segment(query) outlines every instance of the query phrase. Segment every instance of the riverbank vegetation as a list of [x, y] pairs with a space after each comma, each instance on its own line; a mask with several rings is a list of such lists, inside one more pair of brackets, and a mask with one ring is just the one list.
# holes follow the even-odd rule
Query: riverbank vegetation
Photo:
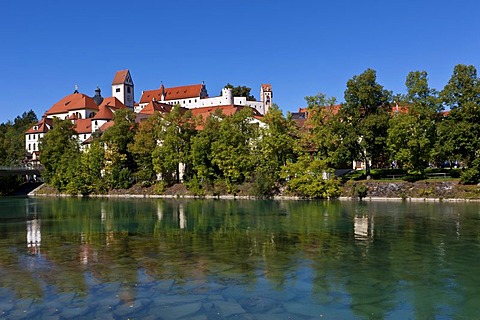
[[[251, 196], [266, 197], [279, 194], [313, 198], [334, 198], [342, 195], [342, 186], [346, 181], [394, 179], [413, 181], [437, 178], [453, 179], [463, 184], [477, 184], [480, 179], [480, 86], [475, 66], [456, 65], [449, 81], [441, 91], [430, 88], [426, 71], [411, 71], [406, 78], [406, 94], [400, 95], [387, 90], [377, 82], [376, 71], [369, 69], [351, 79], [346, 84], [344, 103], [336, 105], [336, 100], [321, 93], [305, 98], [307, 106], [302, 113], [284, 115], [278, 106], [273, 106], [259, 124], [247, 107], [230, 116], [217, 112], [205, 118], [194, 118], [191, 112], [176, 106], [167, 114], [157, 113], [141, 123], [135, 122], [135, 114], [129, 110], [118, 110], [114, 116], [114, 125], [103, 133], [95, 136], [89, 148], [82, 152], [73, 137], [73, 126], [69, 121], [55, 119], [54, 128], [46, 134], [40, 146], [45, 181], [60, 192], [72, 194], [100, 194], [130, 187], [134, 185], [152, 189], [154, 193], [161, 193], [182, 182], [192, 195], [246, 194]], [[353, 161], [362, 162], [365, 166], [363, 171], [339, 178], [335, 174], [337, 168], [352, 168]], [[362, 187], [357, 190], [363, 197], [369, 191]]]
[[[37, 118], [34, 112], [31, 110], [28, 112], [24, 112], [21, 116], [17, 116], [13, 121], [9, 121], [0, 124], [0, 166], [20, 166], [25, 164], [25, 131], [32, 125], [37, 122]], [[16, 189], [24, 180], [24, 177], [12, 176], [0, 176], [0, 195], [9, 193]]]

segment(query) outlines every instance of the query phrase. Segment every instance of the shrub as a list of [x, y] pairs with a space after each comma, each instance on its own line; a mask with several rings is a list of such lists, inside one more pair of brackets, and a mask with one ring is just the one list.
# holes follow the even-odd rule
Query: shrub
[[166, 183], [163, 181], [157, 181], [154, 186], [153, 191], [156, 194], [161, 194], [165, 191], [166, 187]]
[[361, 183], [362, 184], [358, 184], [355, 188], [356, 194], [357, 196], [360, 200], [366, 197], [368, 192], [368, 188], [365, 184]]
[[185, 183], [187, 188], [192, 194], [197, 196], [201, 196], [205, 195], [205, 191], [203, 187], [199, 181], [196, 175], [194, 175], [192, 179], [191, 179]]
[[477, 158], [473, 160], [469, 166], [469, 168], [462, 172], [461, 176], [460, 177], [460, 182], [463, 184], [475, 184], [479, 182], [480, 180], [480, 158]]

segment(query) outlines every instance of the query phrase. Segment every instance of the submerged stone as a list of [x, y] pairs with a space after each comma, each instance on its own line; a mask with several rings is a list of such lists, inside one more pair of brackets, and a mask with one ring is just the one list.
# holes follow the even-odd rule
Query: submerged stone
[[242, 314], [246, 312], [242, 307], [241, 305], [235, 302], [219, 301], [213, 301], [214, 306], [220, 315], [224, 317], [228, 317], [234, 315]]

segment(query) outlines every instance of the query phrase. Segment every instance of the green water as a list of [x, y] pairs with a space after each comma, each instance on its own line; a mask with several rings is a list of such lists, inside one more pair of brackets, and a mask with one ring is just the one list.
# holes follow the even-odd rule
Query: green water
[[256, 319], [480, 319], [480, 203], [333, 202], [311, 201], [256, 201], [125, 199], [0, 198], [0, 318], [15, 319]]

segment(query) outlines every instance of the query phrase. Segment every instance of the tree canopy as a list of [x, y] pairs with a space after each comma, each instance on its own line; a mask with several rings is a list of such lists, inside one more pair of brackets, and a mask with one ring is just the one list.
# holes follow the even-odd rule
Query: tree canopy
[[232, 89], [232, 93], [234, 97], [246, 97], [246, 100], [249, 101], [256, 101], [255, 97], [254, 96], [250, 94], [251, 90], [251, 88], [244, 86], [239, 86], [241, 85], [235, 86], [231, 85], [233, 84], [227, 83], [224, 88], [228, 88]]

